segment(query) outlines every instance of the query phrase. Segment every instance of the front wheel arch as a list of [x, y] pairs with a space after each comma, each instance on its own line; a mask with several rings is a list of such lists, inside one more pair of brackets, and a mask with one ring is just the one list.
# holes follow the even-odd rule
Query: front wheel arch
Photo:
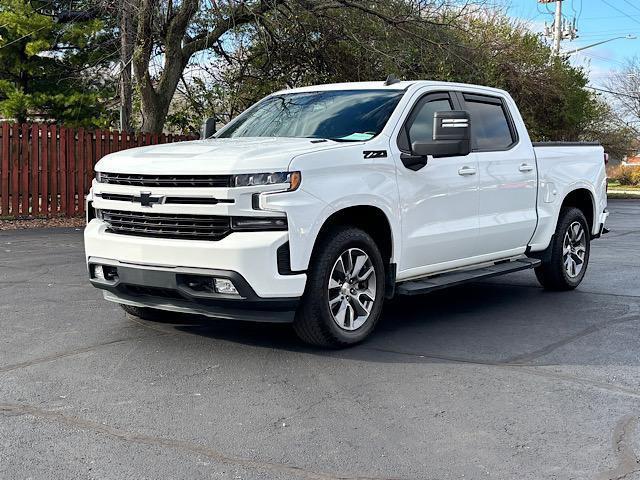
[[391, 224], [386, 214], [380, 208], [369, 205], [358, 205], [344, 208], [333, 213], [325, 220], [316, 236], [312, 251], [311, 258], [316, 254], [319, 245], [322, 239], [338, 228], [345, 227], [352, 227], [362, 230], [372, 237], [380, 250], [385, 265], [388, 265], [392, 258], [395, 258], [393, 235]]

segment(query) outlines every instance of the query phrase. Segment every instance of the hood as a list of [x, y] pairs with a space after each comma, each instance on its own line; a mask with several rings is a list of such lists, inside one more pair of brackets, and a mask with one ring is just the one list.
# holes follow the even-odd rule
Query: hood
[[95, 170], [100, 172], [159, 175], [164, 174], [213, 174], [246, 173], [276, 171], [286, 171], [293, 158], [300, 154], [339, 148], [354, 145], [329, 141], [318, 142], [308, 138], [226, 138], [162, 144], [129, 149], [107, 155], [97, 163]]

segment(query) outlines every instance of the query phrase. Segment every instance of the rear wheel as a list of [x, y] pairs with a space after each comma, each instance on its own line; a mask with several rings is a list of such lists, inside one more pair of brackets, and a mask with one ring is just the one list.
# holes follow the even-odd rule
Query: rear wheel
[[536, 276], [541, 285], [548, 290], [561, 291], [575, 289], [581, 282], [584, 277], [588, 265], [590, 250], [590, 234], [587, 220], [581, 210], [572, 207], [561, 210], [556, 231], [549, 248], [551, 249], [549, 259], [535, 269]]
[[366, 232], [356, 228], [344, 227], [322, 238], [311, 262], [308, 274], [307, 285], [294, 324], [295, 331], [302, 340], [308, 343], [325, 347], [340, 347], [358, 343], [368, 336], [374, 328], [381, 314], [385, 287], [384, 264], [379, 250], [375, 242]]

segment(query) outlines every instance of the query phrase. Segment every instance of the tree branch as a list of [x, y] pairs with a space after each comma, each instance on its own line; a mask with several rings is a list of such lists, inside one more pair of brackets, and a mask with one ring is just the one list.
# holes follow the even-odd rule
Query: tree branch
[[205, 49], [217, 42], [224, 34], [233, 29], [246, 24], [253, 22], [259, 17], [274, 9], [286, 0], [261, 0], [255, 7], [249, 8], [244, 2], [233, 8], [227, 17], [223, 19], [216, 25], [212, 31], [198, 35], [191, 41], [187, 43], [182, 47], [183, 55], [188, 58], [195, 53]]

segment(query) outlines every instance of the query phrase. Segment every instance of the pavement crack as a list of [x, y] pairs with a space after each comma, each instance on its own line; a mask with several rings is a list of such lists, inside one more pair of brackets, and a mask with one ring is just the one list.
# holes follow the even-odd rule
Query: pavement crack
[[566, 345], [591, 334], [596, 333], [613, 325], [624, 323], [636, 320], [640, 317], [639, 313], [640, 307], [636, 304], [629, 304], [629, 311], [625, 314], [617, 318], [603, 322], [591, 325], [579, 331], [574, 334], [559, 340], [534, 351], [522, 354], [507, 359], [502, 363], [509, 364], [525, 364], [550, 353]]
[[201, 455], [223, 464], [228, 464], [265, 472], [275, 472], [288, 475], [301, 477], [310, 480], [393, 480], [388, 478], [376, 477], [340, 475], [311, 471], [301, 467], [225, 454], [213, 448], [187, 441], [171, 438], [154, 436], [132, 431], [128, 431], [90, 420], [69, 416], [57, 411], [47, 410], [24, 404], [0, 404], [0, 414], [15, 416], [24, 415], [52, 422], [69, 427], [89, 430], [126, 442], [150, 446], [167, 448], [197, 455]]
[[414, 357], [422, 359], [440, 360], [450, 362], [483, 367], [493, 367], [513, 369], [526, 374], [545, 378], [549, 380], [568, 382], [585, 386], [594, 387], [612, 393], [625, 395], [640, 399], [640, 392], [629, 388], [595, 380], [562, 373], [545, 370], [541, 367], [547, 367], [552, 365], [531, 365], [514, 363], [512, 364], [496, 361], [495, 362], [478, 360], [466, 359], [458, 357], [421, 353], [404, 352], [395, 350], [370, 347], [365, 347], [370, 350], [381, 352]]
[[640, 471], [640, 462], [633, 449], [631, 437], [635, 431], [637, 427], [639, 419], [638, 415], [629, 414], [622, 417], [616, 425], [613, 432], [612, 443], [614, 453], [618, 460], [618, 465], [613, 469], [600, 473], [595, 480], [622, 480], [631, 474]]
[[385, 353], [414, 357], [424, 359], [440, 360], [448, 362], [485, 366], [508, 366], [505, 363], [498, 361], [471, 359], [453, 356], [448, 356], [437, 354], [408, 352], [386, 348], [374, 347], [362, 347], [362, 349]]
[[134, 340], [139, 340], [144, 338], [148, 338], [148, 334], [144, 336], [128, 337], [99, 343], [92, 345], [68, 351], [55, 353], [23, 362], [1, 366], [0, 367], [0, 373], [5, 373], [11, 371], [57, 360], [63, 358], [77, 355], [89, 352], [104, 347], [123, 343]]

